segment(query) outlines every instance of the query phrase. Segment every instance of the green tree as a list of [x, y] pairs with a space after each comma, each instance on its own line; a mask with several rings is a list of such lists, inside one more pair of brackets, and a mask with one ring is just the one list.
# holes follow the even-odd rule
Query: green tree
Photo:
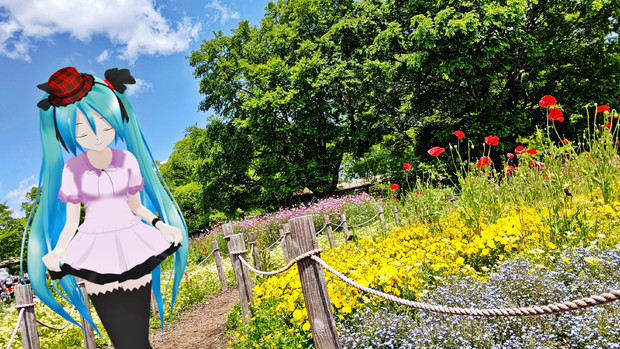
[[5, 201], [5, 203], [0, 203], [0, 262], [12, 258], [19, 257], [24, 226], [24, 219], [14, 218], [13, 216], [13, 212]]
[[[501, 137], [500, 148], [491, 155], [497, 159], [501, 151], [512, 148], [518, 135], [527, 135], [546, 122], [544, 112], [536, 105], [543, 95], [554, 94], [562, 105], [579, 106], [592, 102], [620, 105], [620, 92], [617, 88], [620, 66], [618, 39], [620, 0], [521, 0], [439, 1], [417, 0], [282, 0], [269, 3], [260, 26], [254, 27], [243, 21], [228, 37], [220, 31], [189, 57], [195, 76], [200, 79], [200, 92], [206, 96], [200, 105], [201, 110], [213, 110], [219, 115], [207, 128], [206, 144], [199, 147], [204, 163], [198, 167], [198, 178], [206, 196], [232, 189], [233, 194], [223, 194], [214, 205], [229, 214], [236, 208], [271, 207], [284, 202], [295, 192], [307, 187], [321, 197], [334, 193], [346, 157], [347, 176], [388, 171], [396, 177], [404, 161], [415, 163], [431, 159], [426, 152], [430, 147], [456, 141], [452, 132], [459, 128], [476, 144], [481, 144], [483, 136], [491, 134]], [[561, 136], [573, 137], [584, 125], [566, 121], [558, 126]], [[582, 113], [582, 109], [566, 110], [566, 116]]]
[[209, 217], [206, 213], [205, 204], [203, 200], [203, 190], [197, 178], [197, 167], [201, 161], [199, 154], [196, 149], [202, 141], [204, 136], [205, 130], [197, 127], [195, 125], [186, 129], [184, 138], [176, 143], [172, 152], [168, 159], [164, 163], [159, 165], [160, 171], [183, 214], [190, 234], [195, 234], [209, 226]]
[[[620, 70], [620, 59], [617, 34], [619, 28], [620, 0], [585, 1], [575, 0], [456, 1], [366, 1], [375, 4], [386, 20], [400, 23], [399, 28], [376, 44], [386, 46], [383, 42], [395, 43], [389, 53], [403, 65], [397, 82], [407, 88], [402, 98], [404, 111], [420, 121], [417, 141], [421, 155], [431, 146], [453, 141], [452, 131], [459, 127], [478, 143], [484, 135], [492, 134], [513, 142], [518, 135], [532, 134], [535, 126], [545, 125], [545, 114], [536, 106], [541, 97], [548, 94], [556, 96], [561, 104], [577, 108], [564, 110], [566, 115], [583, 112], [581, 106], [591, 102], [615, 105], [620, 104], [620, 92], [617, 87]], [[560, 132], [575, 136], [567, 121], [560, 125]], [[503, 146], [512, 148], [513, 144], [504, 141]], [[582, 130], [584, 125], [576, 125], [577, 129]]]
[[[257, 29], [242, 21], [230, 37], [217, 32], [215, 39], [204, 42], [200, 50], [193, 53], [189, 62], [195, 69], [195, 76], [201, 78], [200, 92], [206, 96], [200, 106], [202, 110], [214, 109], [220, 116], [219, 122], [207, 127], [222, 134], [214, 138], [236, 137], [246, 149], [221, 148], [229, 156], [220, 156], [218, 166], [225, 169], [224, 174], [240, 174], [220, 179], [231, 186], [253, 195], [260, 190], [260, 202], [269, 202], [273, 205], [281, 204], [295, 192], [307, 187], [319, 196], [328, 196], [335, 192], [344, 155], [350, 153], [360, 156], [373, 145], [380, 142], [383, 135], [393, 131], [398, 111], [397, 94], [390, 93], [391, 64], [368, 60], [365, 50], [376, 34], [377, 24], [365, 18], [358, 18], [353, 10], [358, 6], [355, 1], [322, 1], [297, 0], [269, 3], [265, 17]], [[203, 171], [202, 185], [217, 181], [217, 171]]]

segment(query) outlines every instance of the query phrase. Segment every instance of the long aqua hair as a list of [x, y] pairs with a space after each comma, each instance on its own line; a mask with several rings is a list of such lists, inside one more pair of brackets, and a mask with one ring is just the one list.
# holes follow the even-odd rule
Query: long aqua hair
[[[97, 133], [93, 110], [100, 114], [115, 129], [117, 139], [125, 142], [127, 150], [131, 152], [138, 161], [145, 184], [145, 190], [140, 192], [142, 204], [153, 212], [157, 212], [164, 222], [181, 229], [183, 236], [180, 248], [174, 253], [171, 305], [170, 311], [172, 311], [186, 265], [188, 253], [187, 227], [180, 211], [158, 170], [148, 146], [138, 124], [134, 111], [125, 93], [114, 91], [100, 78], [95, 77], [95, 83], [91, 91], [79, 101], [63, 107], [52, 107], [47, 110], [40, 109], [40, 129], [43, 154], [38, 189], [32, 211], [29, 215], [22, 243], [21, 260], [21, 271], [23, 275], [24, 246], [27, 239], [27, 273], [34, 293], [51, 309], [69, 321], [81, 327], [60, 304], [53, 291], [70, 302], [91, 325], [96, 328], [82, 299], [83, 295], [74, 277], [68, 275], [57, 281], [48, 282], [46, 278], [46, 268], [41, 258], [55, 247], [66, 220], [66, 204], [57, 198], [61, 183], [61, 176], [64, 165], [63, 148], [72, 155], [86, 151], [75, 141], [76, 115], [78, 107], [88, 120], [92, 129]], [[161, 291], [160, 266], [152, 271], [152, 286], [159, 309], [164, 309]], [[162, 329], [164, 312], [160, 310], [160, 318]], [[127, 116], [123, 118], [123, 108]]]

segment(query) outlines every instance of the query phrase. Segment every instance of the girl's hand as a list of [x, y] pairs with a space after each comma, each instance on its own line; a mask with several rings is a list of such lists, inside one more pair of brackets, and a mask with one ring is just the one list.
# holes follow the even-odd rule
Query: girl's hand
[[48, 269], [57, 272], [61, 272], [60, 266], [62, 262], [66, 259], [66, 253], [64, 249], [60, 248], [56, 248], [41, 258]]
[[165, 239], [176, 246], [182, 241], [182, 235], [181, 230], [173, 226], [168, 225], [160, 221], [156, 225], [159, 230], [164, 238]]

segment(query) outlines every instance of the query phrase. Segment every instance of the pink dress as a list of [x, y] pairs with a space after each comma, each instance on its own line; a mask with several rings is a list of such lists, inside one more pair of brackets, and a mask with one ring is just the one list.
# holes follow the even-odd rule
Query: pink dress
[[61, 187], [57, 197], [65, 203], [85, 203], [85, 218], [74, 237], [66, 248], [67, 255], [60, 272], [49, 271], [52, 279], [57, 279], [69, 274], [100, 284], [139, 278], [149, 273], [168, 256], [178, 249], [178, 246], [171, 245], [154, 226], [145, 223], [131, 211], [128, 200], [129, 196], [137, 193], [144, 188], [144, 182], [136, 159], [131, 152], [112, 148], [112, 161], [107, 168], [100, 170], [92, 166], [85, 152], [67, 160], [63, 170]]

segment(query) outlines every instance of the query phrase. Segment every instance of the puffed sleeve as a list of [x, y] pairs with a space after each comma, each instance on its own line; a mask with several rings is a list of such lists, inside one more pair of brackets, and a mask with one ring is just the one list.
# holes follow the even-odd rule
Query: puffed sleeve
[[64, 166], [62, 174], [62, 180], [60, 189], [58, 194], [58, 198], [63, 202], [66, 203], [70, 202], [76, 204], [84, 201], [80, 193], [76, 180], [75, 175], [76, 169], [71, 166], [72, 161], [67, 161]]
[[131, 195], [135, 194], [144, 189], [145, 184], [142, 176], [140, 170], [137, 160], [131, 152], [127, 151], [126, 164], [128, 168], [129, 176], [128, 189], [128, 193]]

